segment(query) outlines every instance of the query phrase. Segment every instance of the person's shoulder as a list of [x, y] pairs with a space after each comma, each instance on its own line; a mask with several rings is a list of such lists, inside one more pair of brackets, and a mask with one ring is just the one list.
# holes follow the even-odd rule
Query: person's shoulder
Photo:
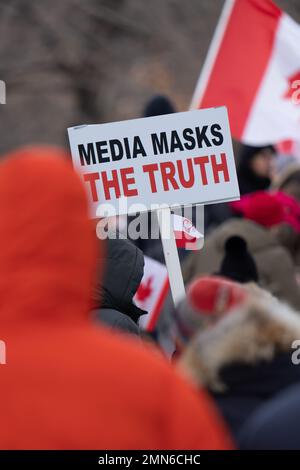
[[134, 334], [135, 335], [139, 335], [140, 332], [137, 324], [127, 315], [115, 309], [109, 308], [101, 308], [92, 311], [91, 313], [95, 320], [105, 325], [110, 328], [120, 330], [126, 333]]

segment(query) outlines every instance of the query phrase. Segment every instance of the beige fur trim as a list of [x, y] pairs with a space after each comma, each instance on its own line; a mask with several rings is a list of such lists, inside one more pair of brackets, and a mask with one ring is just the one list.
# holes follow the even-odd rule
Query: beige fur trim
[[214, 325], [197, 334], [188, 346], [179, 363], [180, 367], [199, 385], [203, 385], [220, 392], [226, 388], [222, 382], [219, 373], [221, 368], [235, 362], [242, 362], [246, 364], [253, 364], [262, 359], [271, 360], [277, 352], [289, 352], [293, 341], [300, 338], [300, 315], [288, 306], [280, 302], [265, 291], [253, 285], [247, 288], [249, 292], [249, 299], [245, 305], [223, 317]]

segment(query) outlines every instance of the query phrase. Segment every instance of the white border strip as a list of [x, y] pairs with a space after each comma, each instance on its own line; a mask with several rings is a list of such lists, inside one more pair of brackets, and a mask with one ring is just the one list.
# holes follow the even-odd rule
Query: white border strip
[[212, 39], [203, 65], [196, 86], [189, 109], [196, 109], [201, 101], [205, 90], [213, 67], [215, 62], [218, 51], [224, 35], [227, 24], [236, 0], [225, 0], [221, 13], [220, 17], [218, 22]]

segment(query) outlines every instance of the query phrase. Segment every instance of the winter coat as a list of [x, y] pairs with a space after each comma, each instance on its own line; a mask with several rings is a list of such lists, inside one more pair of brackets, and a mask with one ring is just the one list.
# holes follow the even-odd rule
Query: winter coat
[[99, 275], [93, 295], [93, 302], [94, 309], [92, 313], [98, 321], [101, 321], [111, 328], [138, 335], [139, 331], [137, 324], [139, 317], [147, 312], [134, 305], [133, 298], [143, 277], [144, 265], [144, 259], [142, 251], [138, 248], [129, 240], [122, 238], [120, 234], [112, 233], [112, 238], [108, 238], [106, 247], [106, 251], [103, 255], [98, 257], [98, 264], [100, 268], [105, 265], [103, 278]]
[[251, 415], [267, 402], [277, 396], [277, 394], [291, 385], [297, 383], [300, 385], [300, 369], [294, 365], [291, 360], [291, 352], [276, 355], [271, 362], [263, 360], [255, 364], [248, 364], [238, 363], [229, 365], [224, 367], [221, 373], [222, 378], [228, 390], [223, 393], [214, 392], [213, 396], [230, 428], [233, 434], [238, 437], [243, 426]]
[[[297, 162], [288, 166], [277, 178], [273, 184], [273, 189], [283, 191], [287, 194], [293, 197], [300, 202], [300, 166]], [[298, 273], [300, 272], [300, 235], [298, 231], [293, 230], [291, 226], [286, 226], [280, 231], [279, 236], [280, 240], [288, 249], [291, 253], [295, 264], [296, 264]]]
[[234, 235], [242, 236], [246, 241], [250, 252], [254, 258], [257, 266], [260, 286], [268, 290], [275, 296], [282, 300], [287, 302], [295, 308], [300, 310], [300, 290], [296, 281], [296, 271], [290, 254], [287, 249], [280, 245], [277, 238], [268, 230], [251, 221], [242, 219], [231, 219], [223, 224], [210, 235], [207, 238], [203, 250], [196, 252], [190, 254], [183, 265], [183, 274], [185, 283], [189, 282], [194, 278], [202, 274], [210, 274], [218, 272], [224, 255], [224, 246], [227, 239]]
[[[300, 385], [299, 383], [288, 388], [264, 405], [259, 408], [257, 412], [252, 415], [243, 428], [239, 436], [239, 447], [244, 450], [299, 450], [300, 446], [299, 426], [300, 418]], [[298, 370], [298, 368], [295, 364], [294, 368]]]
[[279, 393], [293, 384], [300, 383], [300, 368], [295, 366], [292, 362], [292, 343], [300, 337], [300, 319], [298, 314], [289, 307], [279, 302], [269, 294], [254, 286], [248, 288], [251, 294], [247, 302], [221, 318], [215, 325], [203, 330], [194, 337], [181, 358], [181, 365], [198, 385], [205, 385], [211, 393], [231, 430], [234, 436], [238, 438], [240, 432], [247, 421], [261, 406], [267, 403]]
[[79, 179], [60, 151], [42, 146], [21, 150], [3, 160], [0, 167], [0, 244], [0, 338], [6, 345], [6, 365], [0, 365], [0, 417], [0, 449], [178, 449], [227, 448], [231, 446], [230, 440], [214, 407], [204, 391], [198, 395], [153, 349], [114, 334], [92, 323], [89, 313], [91, 290], [95, 274], [96, 247], [94, 234], [88, 216], [86, 194]]
[[132, 334], [138, 336], [140, 335], [140, 330], [138, 326], [129, 316], [124, 314], [117, 310], [110, 308], [99, 308], [91, 312], [97, 322], [100, 322], [107, 327], [117, 332], [120, 332]]

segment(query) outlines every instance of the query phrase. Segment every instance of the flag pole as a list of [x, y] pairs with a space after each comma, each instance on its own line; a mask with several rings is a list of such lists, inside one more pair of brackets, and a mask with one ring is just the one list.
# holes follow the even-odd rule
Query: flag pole
[[170, 288], [174, 304], [175, 306], [185, 295], [185, 290], [182, 273], [180, 262], [171, 220], [171, 212], [169, 207], [159, 208], [156, 212], [161, 236], [161, 238], [166, 265], [168, 273]]
[[219, 50], [220, 45], [224, 36], [225, 31], [233, 8], [236, 0], [225, 0], [221, 13], [219, 20], [215, 29], [214, 34], [209, 47], [205, 60], [200, 73], [196, 86], [190, 105], [190, 109], [198, 108], [203, 96], [206, 87]]

